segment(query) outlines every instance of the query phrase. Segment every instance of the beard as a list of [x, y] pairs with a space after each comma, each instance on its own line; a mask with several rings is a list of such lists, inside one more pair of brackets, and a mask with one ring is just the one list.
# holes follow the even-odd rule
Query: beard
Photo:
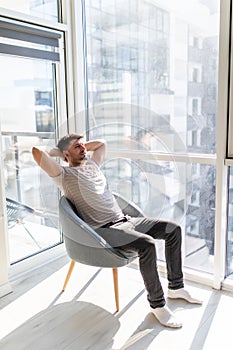
[[81, 155], [81, 159], [83, 160], [87, 160], [88, 156], [87, 158], [87, 153], [85, 153]]

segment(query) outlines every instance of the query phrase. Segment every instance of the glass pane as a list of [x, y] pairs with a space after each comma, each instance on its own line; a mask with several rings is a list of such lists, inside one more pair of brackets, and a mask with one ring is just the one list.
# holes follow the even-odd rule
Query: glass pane
[[54, 78], [53, 63], [7, 56], [0, 56], [1, 77], [0, 84], [0, 107], [4, 168], [4, 175], [6, 192], [10, 251], [10, 261], [14, 262], [54, 245], [61, 241], [58, 219], [58, 192], [51, 180], [43, 173], [33, 160], [30, 149], [35, 145], [46, 146], [55, 139], [55, 129]]
[[[203, 272], [213, 273], [214, 238], [215, 222], [215, 167], [210, 165], [206, 165], [157, 160], [155, 155], [148, 161], [146, 156], [139, 158], [134, 154], [133, 160], [130, 156], [108, 158], [103, 165], [103, 170], [108, 179], [112, 191], [116, 191], [125, 197], [131, 200], [141, 208], [147, 216], [162, 219], [174, 221], [182, 227], [184, 238], [183, 254], [184, 256], [184, 265]], [[116, 142], [114, 147], [114, 139], [107, 139], [110, 149], [115, 149], [117, 144], [126, 143], [126, 137], [115, 138]], [[164, 244], [157, 241], [159, 259], [164, 260]], [[132, 150], [137, 150], [139, 145], [142, 150], [142, 140], [137, 142], [133, 141], [131, 145]], [[151, 134], [142, 135], [144, 142], [147, 146], [149, 139], [156, 137]], [[120, 129], [118, 124], [118, 135], [120, 135]], [[112, 124], [112, 130], [115, 128]]]
[[228, 204], [229, 202], [228, 209], [228, 225], [227, 244], [227, 254], [226, 271], [226, 275], [230, 277], [231, 278], [233, 278], [233, 167], [229, 167], [229, 197]]
[[16, 0], [0, 0], [0, 7], [15, 11], [22, 12], [22, 13], [32, 15], [37, 17], [55, 22], [58, 22], [58, 1], [56, 0], [26, 0], [22, 1]]
[[[109, 148], [114, 156], [105, 163], [104, 169], [114, 189], [140, 205], [147, 215], [174, 220], [181, 224], [185, 237], [184, 262], [185, 266], [212, 273], [213, 269], [215, 192], [215, 166], [190, 163], [189, 154], [206, 154], [211, 156], [216, 153], [216, 138], [218, 55], [220, 1], [206, 1], [202, 0], [186, 1], [154, 1], [106, 0], [98, 1], [85, 0], [86, 20], [87, 60], [88, 115], [89, 137], [102, 137], [107, 139]], [[184, 154], [187, 160], [185, 164], [172, 161], [173, 155]], [[155, 157], [158, 153], [169, 156], [167, 161], [160, 161]], [[159, 251], [159, 257], [163, 259], [162, 247]], [[121, 159], [117, 158], [121, 150]]]
[[[89, 127], [117, 120], [157, 132], [163, 133], [169, 139], [171, 130], [175, 130], [180, 136], [188, 152], [213, 154], [216, 150], [217, 79], [218, 75], [219, 5], [220, 1], [205, 1], [201, 0], [189, 1], [130, 1], [108, 0], [96, 1], [86, 0], [87, 63], [88, 67], [88, 91], [89, 105], [94, 109], [93, 114], [89, 116]], [[127, 115], [121, 116], [119, 104], [127, 104], [137, 106], [145, 106], [152, 112], [145, 116], [139, 113], [133, 113], [129, 110]], [[180, 152], [179, 145], [170, 144], [169, 151]], [[96, 113], [96, 106], [102, 104], [102, 109]], [[155, 115], [159, 116], [161, 123], [157, 124], [158, 120]]]
[[184, 265], [188, 267], [195, 268], [204, 272], [213, 273], [214, 240], [215, 230], [215, 181], [216, 183], [215, 174], [215, 167], [211, 165], [196, 164], [192, 164], [192, 175], [189, 180], [188, 186], [191, 186], [191, 192], [188, 201], [186, 214], [185, 229], [186, 240], [185, 241], [186, 247]]

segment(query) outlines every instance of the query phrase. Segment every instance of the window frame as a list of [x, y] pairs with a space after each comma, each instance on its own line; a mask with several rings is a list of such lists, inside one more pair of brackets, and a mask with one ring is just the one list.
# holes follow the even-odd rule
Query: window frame
[[[226, 220], [227, 216], [226, 210], [227, 206], [227, 181], [228, 177], [227, 170], [226, 155], [228, 115], [228, 95], [229, 79], [228, 69], [230, 61], [228, 56], [229, 50], [231, 14], [231, 3], [227, 0], [220, 0], [220, 23], [219, 46], [219, 57], [218, 90], [218, 108], [217, 112], [221, 127], [217, 128], [217, 150], [216, 154], [174, 154], [172, 155], [152, 152], [146, 153], [141, 151], [135, 152], [112, 150], [108, 152], [108, 157], [129, 157], [135, 159], [142, 157], [146, 160], [156, 159], [160, 161], [190, 162], [196, 164], [214, 165], [216, 170], [216, 199], [215, 222], [215, 244], [214, 271], [213, 275], [189, 269], [184, 269], [185, 277], [194, 281], [199, 282], [213, 286], [215, 288], [220, 289], [223, 284], [226, 285], [227, 281], [224, 281], [225, 275], [226, 240], [227, 224]], [[80, 105], [75, 105], [75, 114], [78, 116], [75, 131], [88, 130], [88, 111], [87, 92], [88, 84], [86, 66], [86, 56], [85, 35], [84, 28], [80, 24], [83, 18], [83, 0], [77, 0], [71, 6], [72, 10], [70, 14], [72, 18], [72, 28], [75, 33], [74, 38], [74, 43], [73, 60], [75, 68], [74, 82], [75, 86], [74, 97], [74, 101], [80, 101], [81, 105], [86, 111], [80, 115]], [[82, 40], [77, 40], [77, 35], [82, 32]], [[159, 264], [161, 271], [164, 271], [164, 264]], [[230, 78], [233, 79], [233, 67]]]

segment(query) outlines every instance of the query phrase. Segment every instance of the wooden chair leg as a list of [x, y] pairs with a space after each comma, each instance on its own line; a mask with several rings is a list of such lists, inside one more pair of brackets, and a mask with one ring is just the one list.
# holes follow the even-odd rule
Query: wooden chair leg
[[118, 269], [116, 268], [114, 268], [112, 269], [113, 273], [114, 289], [115, 295], [116, 309], [118, 313], [119, 310], [119, 295], [118, 280]]
[[68, 283], [74, 267], [75, 263], [75, 262], [73, 259], [70, 264], [68, 272], [63, 286], [62, 291], [63, 292], [64, 292], [66, 287]]

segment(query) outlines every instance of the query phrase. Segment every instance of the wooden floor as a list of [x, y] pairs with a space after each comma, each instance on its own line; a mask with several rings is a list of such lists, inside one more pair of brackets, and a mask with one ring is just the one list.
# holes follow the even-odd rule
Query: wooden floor
[[[115, 313], [114, 295], [111, 270], [95, 268], [77, 264], [65, 293], [60, 293], [69, 264], [68, 257], [62, 256], [57, 260], [41, 266], [26, 274], [14, 273], [11, 278], [14, 292], [0, 299], [0, 350], [103, 350], [141, 350], [145, 349], [162, 350], [170, 349], [175, 350], [197, 350], [232, 349], [232, 334], [233, 294], [217, 291], [198, 285], [187, 283], [186, 285], [199, 296], [205, 300], [203, 306], [192, 305], [180, 300], [167, 302], [170, 307], [183, 321], [184, 326], [178, 330], [162, 327], [150, 313], [143, 285], [139, 271], [134, 267], [124, 267], [119, 270], [120, 300], [120, 312]], [[162, 282], [166, 292], [166, 280], [162, 277]]]

